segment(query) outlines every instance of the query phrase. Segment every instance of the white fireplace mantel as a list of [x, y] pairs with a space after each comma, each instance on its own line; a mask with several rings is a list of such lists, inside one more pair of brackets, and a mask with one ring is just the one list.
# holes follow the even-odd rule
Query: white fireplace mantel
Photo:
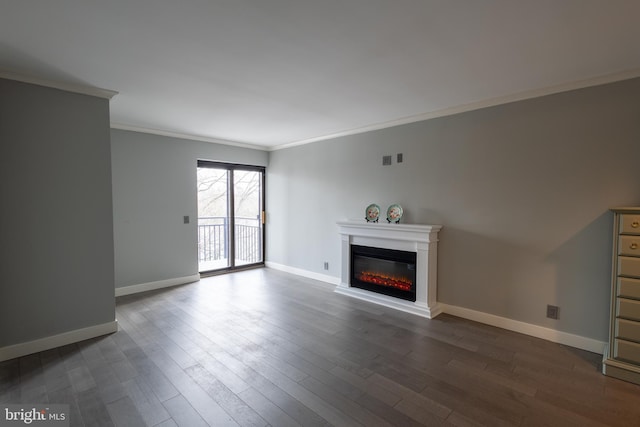
[[[442, 226], [438, 225], [370, 223], [355, 220], [337, 222], [342, 240], [341, 245], [342, 256], [341, 283], [336, 287], [335, 292], [407, 312], [428, 318], [434, 318], [443, 311], [437, 301], [437, 251], [438, 233]], [[351, 245], [357, 245], [414, 252], [416, 253], [416, 302], [408, 301], [349, 286], [350, 280]]]

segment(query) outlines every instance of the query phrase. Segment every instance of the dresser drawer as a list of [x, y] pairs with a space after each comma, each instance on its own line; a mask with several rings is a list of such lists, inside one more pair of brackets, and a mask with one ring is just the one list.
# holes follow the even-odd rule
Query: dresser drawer
[[631, 341], [640, 342], [640, 322], [633, 321], [622, 319], [616, 319], [615, 324], [615, 330], [616, 338], [624, 339]]
[[636, 236], [626, 235], [620, 235], [618, 243], [618, 255], [639, 256], [640, 258], [640, 235]]
[[635, 363], [640, 363], [640, 344], [620, 339], [614, 339], [614, 357], [618, 359], [629, 361]]
[[640, 301], [622, 298], [617, 298], [617, 317], [631, 320], [635, 320], [640, 321]]
[[617, 282], [617, 296], [627, 298], [640, 299], [640, 279], [634, 279], [630, 278], [618, 277]]
[[625, 276], [636, 277], [640, 278], [640, 258], [624, 256], [618, 256], [618, 275]]
[[619, 225], [620, 233], [631, 234], [640, 234], [640, 215], [630, 214], [621, 214], [620, 217], [620, 223]]

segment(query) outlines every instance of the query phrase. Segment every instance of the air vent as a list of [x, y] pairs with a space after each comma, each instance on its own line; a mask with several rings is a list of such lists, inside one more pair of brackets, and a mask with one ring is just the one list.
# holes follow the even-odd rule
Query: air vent
[[382, 164], [385, 165], [391, 165], [392, 163], [392, 156], [390, 155], [385, 155], [387, 156], [383, 156]]

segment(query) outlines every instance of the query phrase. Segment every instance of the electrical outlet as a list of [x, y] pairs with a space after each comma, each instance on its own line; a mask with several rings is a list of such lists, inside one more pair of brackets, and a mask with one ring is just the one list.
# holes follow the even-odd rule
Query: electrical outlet
[[402, 163], [403, 161], [403, 153], [397, 153], [397, 158], [396, 162], [398, 163]]
[[547, 305], [547, 313], [546, 317], [549, 318], [554, 319], [558, 319], [559, 310], [559, 306]]
[[183, 223], [185, 224], [189, 224], [190, 220], [189, 216], [184, 216], [183, 219]]
[[325, 261], [324, 264], [324, 270], [329, 270], [329, 263]]

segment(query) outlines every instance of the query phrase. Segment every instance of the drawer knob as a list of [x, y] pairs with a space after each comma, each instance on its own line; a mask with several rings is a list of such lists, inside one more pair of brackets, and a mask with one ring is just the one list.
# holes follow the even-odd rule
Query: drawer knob
[[638, 248], [638, 244], [634, 242], [635, 243], [631, 243], [630, 245], [630, 249], [633, 249], [634, 250]]
[[631, 227], [634, 228], [638, 228], [639, 224], [640, 225], [638, 221], [634, 221], [631, 223]]

